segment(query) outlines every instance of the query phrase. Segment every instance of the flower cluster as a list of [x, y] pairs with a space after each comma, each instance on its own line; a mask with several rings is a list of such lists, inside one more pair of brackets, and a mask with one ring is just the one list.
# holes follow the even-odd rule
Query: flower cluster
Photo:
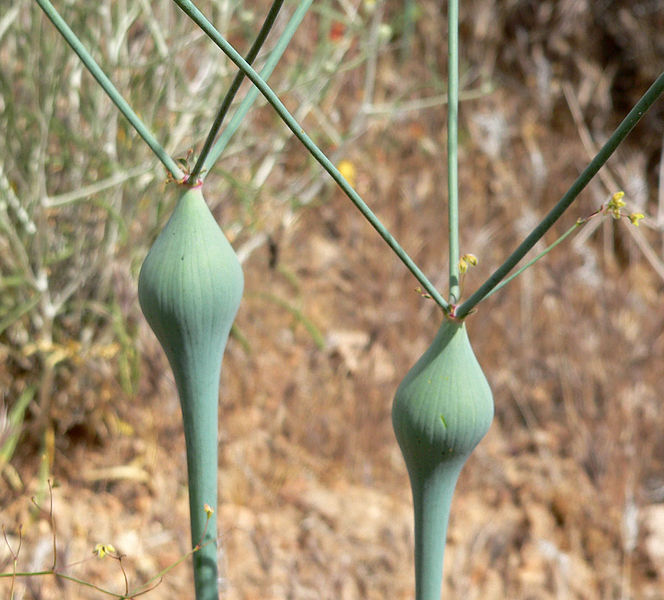
[[97, 543], [92, 553], [99, 558], [103, 558], [107, 555], [117, 558], [115, 549], [113, 545], [109, 544], [105, 544]]
[[458, 263], [459, 273], [461, 274], [465, 274], [469, 268], [469, 267], [478, 265], [478, 260], [476, 256], [472, 254], [464, 254], [460, 259]]
[[604, 208], [603, 212], [610, 215], [617, 220], [623, 217], [627, 217], [632, 224], [639, 227], [639, 221], [646, 216], [642, 213], [632, 213], [625, 215], [621, 210], [627, 205], [623, 199], [625, 194], [622, 190], [613, 194], [611, 199]]

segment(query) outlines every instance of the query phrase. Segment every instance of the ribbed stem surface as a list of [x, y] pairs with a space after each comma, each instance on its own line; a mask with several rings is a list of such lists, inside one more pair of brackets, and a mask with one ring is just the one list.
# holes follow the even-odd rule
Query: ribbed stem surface
[[187, 456], [192, 545], [204, 544], [193, 556], [196, 600], [218, 600], [217, 536], [216, 517], [214, 512], [208, 523], [205, 505], [216, 511], [217, 504], [218, 436], [218, 397], [221, 363], [228, 336], [241, 299], [243, 288], [243, 274], [237, 257], [210, 212], [198, 187], [183, 192], [168, 223], [153, 245], [142, 267], [139, 279], [139, 298], [144, 315], [164, 349], [174, 374], [182, 410]]
[[413, 496], [415, 537], [416, 600], [440, 600], [444, 552], [452, 498], [461, 469], [472, 451], [487, 432], [493, 417], [493, 403], [491, 391], [471, 348], [464, 324], [446, 319], [441, 326], [432, 344], [406, 375], [396, 392], [392, 412], [394, 430], [407, 467]]

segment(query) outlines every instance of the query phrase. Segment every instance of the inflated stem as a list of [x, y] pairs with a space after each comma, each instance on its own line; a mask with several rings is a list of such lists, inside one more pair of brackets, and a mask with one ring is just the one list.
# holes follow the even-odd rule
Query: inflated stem
[[493, 416], [493, 400], [491, 390], [471, 347], [464, 324], [445, 318], [432, 344], [407, 374], [396, 392], [392, 410], [393, 427], [406, 464], [411, 484], [414, 505], [416, 600], [440, 600], [443, 560], [450, 509], [453, 494], [460, 471], [470, 454], [489, 429]]
[[200, 188], [190, 188], [183, 192], [170, 219], [150, 250], [141, 268], [138, 287], [140, 305], [145, 316], [167, 355], [177, 385], [183, 417], [187, 457], [192, 543], [206, 544], [193, 555], [196, 600], [216, 600], [218, 596], [217, 535], [215, 514], [207, 521], [205, 505], [217, 509], [217, 488], [218, 392], [222, 358], [230, 330], [240, 304], [244, 283], [242, 269], [235, 253], [207, 207]]

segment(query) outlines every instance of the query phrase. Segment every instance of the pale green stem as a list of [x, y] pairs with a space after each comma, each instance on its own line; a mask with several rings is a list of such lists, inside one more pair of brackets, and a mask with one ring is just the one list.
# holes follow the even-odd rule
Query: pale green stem
[[277, 96], [259, 75], [223, 37], [212, 25], [190, 0], [174, 0], [178, 5], [215, 43], [247, 76], [259, 90], [276, 111], [288, 127], [319, 163], [330, 175], [368, 221], [416, 278], [427, 292], [441, 308], [446, 309], [450, 306], [446, 301], [370, 209], [339, 171], [315, 144], [284, 106]]
[[456, 460], [439, 464], [437, 468], [431, 470], [423, 478], [412, 485], [415, 544], [415, 600], [438, 600], [441, 594], [443, 563], [451, 506], [457, 480], [467, 457], [463, 455]]
[[[224, 130], [203, 164], [202, 174], [201, 178], [205, 178], [223, 152], [259, 94], [257, 87], [252, 86]], [[309, 8], [313, 0], [302, 0], [267, 59], [261, 73], [261, 77], [264, 81], [268, 80]]]
[[117, 89], [72, 30], [53, 6], [49, 0], [35, 0], [39, 5], [52, 23], [79, 57], [89, 71], [117, 107], [128, 120], [170, 173], [177, 180], [182, 179], [185, 175], [175, 161], [171, 158], [121, 95]]
[[634, 127], [645, 113], [654, 103], [664, 91], [664, 73], [662, 73], [632, 109], [590, 163], [584, 170], [561, 199], [499, 268], [498, 267], [471, 297], [457, 308], [454, 315], [462, 319], [498, 285], [509, 272], [546, 233], [563, 213], [568, 208]]
[[[205, 142], [202, 150], [192, 171], [189, 176], [189, 181], [194, 185], [196, 185], [198, 177], [205, 163], [206, 158], [210, 151], [227, 113], [245, 77], [244, 72], [240, 70], [235, 76], [227, 93], [224, 98]], [[264, 43], [274, 23], [283, 4], [284, 0], [274, 0], [272, 5], [258, 34], [245, 59], [248, 64], [254, 63], [253, 62]]]
[[457, 149], [458, 127], [458, 86], [459, 82], [458, 59], [458, 0], [449, 0], [448, 7], [448, 134], [447, 144], [448, 154], [447, 160], [448, 166], [448, 194], [449, 246], [449, 294], [451, 303], [456, 304], [460, 296], [459, 271], [459, 221], [458, 198], [458, 164]]
[[561, 236], [538, 255], [528, 262], [507, 278], [503, 280], [483, 298], [487, 298], [502, 288], [542, 258], [568, 237], [570, 235], [579, 227], [586, 222], [582, 220], [578, 220], [564, 233]]
[[402, 60], [406, 60], [410, 57], [415, 29], [415, 25], [416, 15], [418, 8], [416, 0], [405, 0], [402, 13], [403, 24], [401, 55]]

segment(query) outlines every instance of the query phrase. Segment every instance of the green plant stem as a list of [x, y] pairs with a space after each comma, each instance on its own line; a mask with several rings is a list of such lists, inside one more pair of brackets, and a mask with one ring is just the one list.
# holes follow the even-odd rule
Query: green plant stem
[[[249, 110], [260, 93], [256, 87], [252, 86], [224, 130], [203, 164], [201, 179], [205, 178], [220, 157]], [[260, 75], [263, 80], [267, 81], [280, 59], [294, 34], [308, 10], [313, 0], [301, 0], [301, 1], [267, 59]]]
[[66, 580], [95, 590], [99, 592], [122, 600], [132, 598], [125, 594], [120, 594], [105, 589], [90, 582], [53, 570], [47, 570], [45, 571], [24, 572], [6, 573], [0, 574], [0, 578], [11, 577], [26, 577], [51, 576]]
[[[226, 115], [245, 77], [244, 71], [239, 70], [232, 82], [230, 87], [224, 98], [195, 165], [189, 176], [189, 182], [196, 183], [203, 166]], [[252, 64], [263, 45], [274, 23], [283, 4], [284, 0], [274, 0], [270, 9], [260, 30], [245, 59], [248, 64]]]
[[212, 25], [190, 0], [173, 0], [214, 42], [249, 78], [273, 107], [288, 127], [319, 163], [330, 175], [354, 204], [420, 283], [426, 291], [444, 310], [450, 306], [446, 301], [375, 215], [352, 187], [348, 183], [339, 171], [308, 136], [272, 90], [258, 74], [224, 38]]
[[89, 71], [120, 111], [129, 121], [143, 139], [176, 180], [182, 179], [185, 175], [136, 114], [75, 34], [57, 11], [49, 0], [36, 0], [39, 5], [52, 23], [79, 57]]
[[590, 163], [584, 170], [561, 199], [500, 267], [499, 266], [468, 300], [459, 306], [455, 312], [456, 317], [463, 318], [497, 286], [509, 272], [546, 233], [577, 197], [642, 117], [664, 91], [664, 73], [662, 73], [632, 109]]
[[458, 129], [458, 88], [459, 80], [458, 57], [458, 15], [459, 9], [457, 0], [449, 0], [448, 5], [448, 126], [447, 147], [448, 183], [449, 267], [449, 295], [451, 304], [456, 304], [460, 296], [459, 271], [459, 222], [458, 199], [458, 162], [457, 151]]
[[193, 548], [145, 582], [133, 590], [126, 594], [120, 594], [79, 578], [66, 574], [54, 569], [39, 571], [20, 572], [16, 571], [4, 573], [0, 573], [0, 579], [7, 578], [19, 578], [52, 576], [67, 580], [85, 587], [93, 589], [103, 594], [122, 600], [131, 600], [152, 591], [156, 586], [160, 584], [164, 576], [211, 542], [209, 541], [204, 544], [198, 544]]
[[415, 26], [416, 17], [418, 10], [418, 6], [416, 0], [405, 0], [403, 8], [403, 13], [402, 17], [403, 21], [403, 26], [401, 46], [401, 59], [405, 62], [411, 55]]
[[487, 298], [502, 288], [542, 258], [562, 242], [578, 228], [583, 225], [586, 221], [582, 220], [578, 220], [564, 233], [555, 241], [539, 254], [520, 268], [510, 276], [503, 280], [484, 297]]

